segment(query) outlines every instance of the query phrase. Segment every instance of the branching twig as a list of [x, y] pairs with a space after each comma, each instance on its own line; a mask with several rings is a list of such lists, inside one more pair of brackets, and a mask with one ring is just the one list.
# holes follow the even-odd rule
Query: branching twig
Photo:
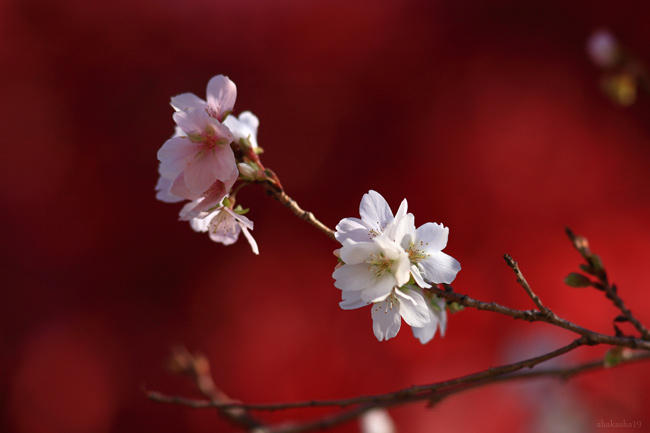
[[[157, 402], [178, 404], [194, 408], [215, 408], [221, 410], [269, 411], [313, 407], [344, 407], [356, 405], [354, 408], [310, 422], [301, 424], [289, 424], [266, 428], [268, 433], [297, 433], [328, 428], [348, 421], [375, 407], [387, 407], [428, 400], [433, 405], [448, 397], [468, 390], [487, 385], [519, 380], [549, 377], [555, 377], [565, 380], [576, 375], [604, 367], [603, 360], [588, 362], [573, 367], [538, 370], [527, 372], [516, 372], [526, 367], [531, 368], [539, 364], [568, 352], [582, 345], [589, 344], [583, 337], [557, 350], [544, 355], [516, 363], [488, 369], [478, 373], [429, 385], [409, 388], [392, 393], [373, 396], [365, 396], [348, 399], [325, 401], [313, 401], [267, 404], [227, 403], [203, 400], [193, 400], [180, 397], [167, 396], [154, 392], [146, 393], [150, 399]], [[650, 359], [650, 353], [637, 353], [625, 358], [620, 365], [633, 362]]]
[[[650, 342], [632, 337], [617, 337], [599, 333], [589, 330], [571, 322], [561, 318], [554, 314], [549, 317], [543, 315], [540, 311], [534, 310], [521, 310], [513, 309], [494, 303], [486, 303], [452, 291], [442, 290], [435, 287], [428, 289], [438, 296], [447, 300], [455, 302], [466, 307], [495, 312], [512, 317], [516, 319], [532, 322], [538, 321], [548, 323], [587, 337], [593, 342], [597, 344], [604, 344], [650, 350]], [[452, 287], [447, 284], [446, 287]]]
[[650, 333], [646, 327], [639, 321], [625, 305], [623, 301], [617, 293], [616, 285], [610, 283], [602, 261], [599, 256], [590, 250], [588, 241], [585, 237], [575, 234], [570, 228], [566, 227], [565, 229], [568, 236], [576, 250], [581, 254], [587, 264], [580, 267], [586, 272], [597, 277], [600, 283], [592, 283], [593, 286], [601, 290], [605, 291], [606, 295], [622, 313], [626, 320], [630, 322], [639, 332], [644, 340], [650, 340]]
[[[217, 408], [220, 414], [233, 423], [253, 433], [269, 433], [268, 427], [258, 419], [249, 414], [247, 410], [240, 407], [227, 407], [228, 404], [236, 402], [228, 397], [224, 392], [217, 388], [212, 378], [210, 371], [210, 366], [208, 361], [203, 355], [193, 355], [184, 348], [178, 347], [173, 349], [169, 361], [169, 368], [174, 371], [190, 376], [200, 392], [212, 403], [218, 405], [213, 407]], [[218, 407], [222, 404], [227, 406], [225, 407]]]
[[[626, 320], [632, 322], [644, 339], [618, 334], [614, 336], [594, 332], [559, 317], [541, 301], [527, 282], [516, 261], [506, 254], [504, 258], [517, 277], [517, 281], [536, 305], [539, 310], [517, 310], [494, 303], [486, 303], [455, 292], [449, 284], [443, 284], [444, 290], [434, 286], [428, 291], [439, 297], [466, 307], [495, 312], [520, 320], [545, 322], [578, 334], [580, 338], [567, 345], [546, 354], [511, 364], [494, 367], [472, 374], [428, 385], [417, 385], [394, 392], [370, 396], [359, 396], [347, 399], [259, 404], [247, 404], [231, 400], [215, 386], [209, 373], [209, 366], [205, 358], [191, 355], [184, 349], [177, 350], [172, 358], [174, 369], [191, 376], [201, 392], [209, 400], [196, 400], [175, 396], [169, 396], [156, 392], [148, 392], [146, 396], [153, 401], [182, 405], [194, 408], [213, 408], [233, 422], [251, 432], [260, 433], [297, 433], [328, 428], [354, 419], [372, 408], [393, 406], [420, 401], [428, 401], [430, 406], [452, 395], [485, 385], [509, 381], [546, 377], [558, 377], [564, 379], [592, 370], [613, 365], [602, 360], [590, 362], [573, 367], [522, 372], [523, 368], [532, 368], [584, 345], [608, 344], [620, 348], [626, 347], [650, 350], [649, 331], [632, 315], [616, 292], [616, 286], [610, 285], [600, 258], [590, 252], [586, 239], [576, 236], [567, 228], [570, 239], [588, 263], [581, 268], [586, 272], [597, 277], [599, 282], [586, 283], [604, 291], [622, 313]], [[266, 425], [251, 415], [249, 411], [274, 411], [310, 407], [336, 407], [349, 409], [306, 423], [294, 423], [275, 426]], [[260, 182], [271, 195], [291, 210], [294, 214], [307, 221], [334, 240], [334, 232], [315, 218], [312, 214], [301, 209], [282, 189], [277, 182]], [[627, 356], [622, 355], [616, 360], [622, 364], [639, 360], [650, 359], [650, 352]]]
[[538, 308], [541, 313], [545, 316], [551, 316], [553, 313], [546, 307], [542, 303], [538, 296], [534, 293], [520, 270], [516, 261], [508, 254], [504, 254], [504, 258], [509, 267], [513, 270], [517, 278], [517, 282], [522, 286], [528, 295], [533, 301]]

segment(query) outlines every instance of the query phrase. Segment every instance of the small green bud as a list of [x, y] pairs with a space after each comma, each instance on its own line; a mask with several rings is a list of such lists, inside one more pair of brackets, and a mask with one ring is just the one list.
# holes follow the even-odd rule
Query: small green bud
[[250, 208], [243, 209], [241, 205], [238, 205], [232, 210], [236, 213], [240, 215], [243, 215], [247, 213], [250, 209]]
[[599, 275], [604, 274], [605, 270], [604, 271], [604, 267], [601, 257], [596, 254], [592, 254], [590, 258], [590, 261], [593, 268], [597, 275]]
[[447, 307], [450, 313], [453, 314], [464, 310], [465, 308], [463, 305], [459, 304], [456, 302], [452, 302], [447, 304]]
[[589, 274], [594, 275], [596, 275], [596, 273], [594, 269], [590, 266], [585, 264], [580, 264], [579, 266], [582, 271]]
[[228, 197], [225, 197], [222, 202], [222, 205], [225, 207], [230, 207], [230, 201]]
[[590, 279], [583, 275], [578, 273], [571, 273], [564, 279], [564, 283], [571, 287], [579, 288], [584, 287], [588, 287], [592, 285], [592, 283]]
[[604, 367], [609, 368], [615, 366], [621, 363], [624, 359], [623, 347], [618, 346], [608, 350], [605, 354], [604, 361]]

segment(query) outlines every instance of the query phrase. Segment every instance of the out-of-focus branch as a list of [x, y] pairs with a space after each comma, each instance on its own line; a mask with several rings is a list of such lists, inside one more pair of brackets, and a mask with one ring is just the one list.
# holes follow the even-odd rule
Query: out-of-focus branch
[[[581, 336], [567, 345], [545, 354], [515, 363], [489, 368], [480, 372], [428, 385], [417, 385], [390, 393], [371, 396], [361, 396], [345, 399], [321, 401], [310, 401], [264, 404], [246, 404], [231, 400], [215, 386], [209, 373], [209, 366], [205, 357], [193, 356], [183, 349], [176, 350], [172, 357], [173, 370], [187, 374], [192, 378], [201, 392], [209, 400], [196, 400], [175, 396], [169, 396], [156, 392], [147, 392], [148, 397], [153, 401], [188, 406], [194, 408], [214, 408], [236, 424], [251, 432], [260, 433], [297, 433], [323, 429], [346, 422], [373, 408], [394, 406], [419, 401], [428, 401], [430, 406], [452, 395], [485, 385], [513, 380], [521, 380], [542, 377], [558, 377], [564, 379], [592, 370], [635, 361], [650, 359], [650, 341], [646, 340], [648, 331], [632, 314], [617, 294], [615, 286], [609, 283], [605, 269], [599, 257], [590, 251], [586, 240], [567, 229], [567, 234], [588, 264], [580, 266], [583, 271], [597, 278], [597, 283], [580, 274], [575, 287], [592, 286], [605, 292], [623, 314], [623, 320], [632, 322], [645, 339], [622, 335], [618, 330], [615, 336], [594, 332], [559, 317], [541, 302], [526, 280], [517, 263], [508, 255], [504, 255], [506, 262], [516, 275], [518, 282], [540, 310], [516, 310], [494, 303], [486, 303], [455, 292], [450, 284], [442, 284], [443, 289], [434, 286], [428, 290], [439, 297], [466, 307], [495, 312], [517, 319], [532, 322], [541, 321], [573, 332]], [[584, 345], [593, 345], [604, 344], [615, 346], [614, 361], [599, 360], [568, 368], [523, 372], [519, 370], [534, 367]], [[275, 426], [267, 426], [251, 415], [249, 411], [275, 411], [308, 407], [330, 407], [351, 408], [308, 423], [292, 423]], [[284, 193], [278, 182], [260, 182], [272, 195], [295, 213], [334, 239], [333, 232], [300, 207]], [[645, 353], [630, 354], [622, 348], [632, 348], [645, 349]]]
[[[603, 360], [592, 361], [571, 367], [539, 370], [526, 372], [518, 372], [525, 368], [530, 368], [589, 343], [588, 338], [582, 337], [567, 345], [547, 354], [515, 363], [487, 369], [477, 373], [428, 385], [411, 387], [391, 393], [372, 396], [363, 396], [347, 399], [323, 401], [312, 401], [264, 404], [247, 404], [239, 402], [231, 402], [203, 400], [195, 400], [172, 396], [168, 396], [155, 392], [147, 392], [148, 397], [156, 402], [177, 404], [194, 408], [213, 408], [221, 411], [238, 410], [248, 413], [250, 411], [273, 411], [313, 407], [341, 407], [356, 406], [351, 409], [327, 416], [315, 421], [301, 424], [288, 424], [276, 426], [267, 426], [262, 430], [256, 430], [252, 427], [242, 426], [251, 431], [263, 431], [269, 433], [295, 433], [318, 430], [334, 426], [348, 421], [375, 407], [390, 407], [420, 401], [429, 401], [429, 405], [435, 404], [450, 396], [478, 387], [516, 380], [522, 380], [549, 377], [556, 377], [564, 380], [586, 372], [604, 368]], [[636, 353], [625, 357], [619, 365], [650, 359], [650, 353]]]
[[[194, 355], [182, 347], [177, 347], [172, 350], [168, 363], [170, 370], [189, 376], [196, 385], [200, 393], [206, 397], [210, 403], [217, 404], [216, 408], [220, 414], [234, 424], [245, 429], [252, 433], [269, 433], [268, 427], [258, 419], [249, 414], [247, 410], [240, 407], [219, 407], [218, 405], [223, 404], [236, 403], [236, 400], [231, 399], [215, 385], [211, 375], [209, 362], [205, 356], [201, 355]], [[150, 398], [155, 401], [157, 400], [150, 395]]]

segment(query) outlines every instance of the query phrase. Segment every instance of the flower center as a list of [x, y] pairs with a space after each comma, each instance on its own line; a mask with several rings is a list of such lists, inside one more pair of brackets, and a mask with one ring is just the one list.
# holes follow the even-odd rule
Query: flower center
[[227, 211], [221, 210], [213, 219], [210, 224], [210, 228], [213, 234], [220, 233], [225, 234], [229, 232], [234, 234], [236, 231], [236, 221]]
[[[414, 243], [410, 243], [410, 244], [407, 251], [410, 259], [411, 263], [417, 263], [431, 256], [430, 255], [430, 254], [425, 253], [424, 251], [420, 250], [415, 247]], [[425, 245], [421, 242], [420, 243], [420, 247], [421, 246]]]
[[377, 277], [382, 276], [385, 272], [389, 272], [393, 261], [388, 259], [384, 257], [382, 253], [378, 255], [371, 255], [369, 260], [365, 262], [369, 264], [369, 271], [373, 272]]

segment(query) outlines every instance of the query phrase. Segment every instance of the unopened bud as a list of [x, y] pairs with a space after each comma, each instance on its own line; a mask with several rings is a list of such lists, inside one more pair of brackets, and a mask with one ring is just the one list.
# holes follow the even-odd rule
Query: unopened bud
[[604, 358], [604, 366], [607, 368], [615, 366], [621, 363], [625, 359], [624, 352], [624, 347], [617, 346], [607, 351]]
[[239, 163], [238, 166], [239, 172], [242, 179], [247, 180], [255, 180], [258, 176], [258, 170], [252, 166], [252, 162], [251, 164], [243, 163]]
[[452, 302], [447, 304], [448, 309], [451, 314], [455, 314], [456, 313], [464, 310], [465, 308], [463, 305], [459, 304], [456, 302]]
[[592, 254], [590, 258], [591, 265], [597, 275], [601, 275], [605, 273], [604, 265], [601, 258], [596, 254]]
[[592, 283], [590, 279], [583, 275], [578, 273], [571, 273], [564, 278], [564, 283], [571, 287], [579, 288], [584, 287], [588, 287], [592, 285]]

